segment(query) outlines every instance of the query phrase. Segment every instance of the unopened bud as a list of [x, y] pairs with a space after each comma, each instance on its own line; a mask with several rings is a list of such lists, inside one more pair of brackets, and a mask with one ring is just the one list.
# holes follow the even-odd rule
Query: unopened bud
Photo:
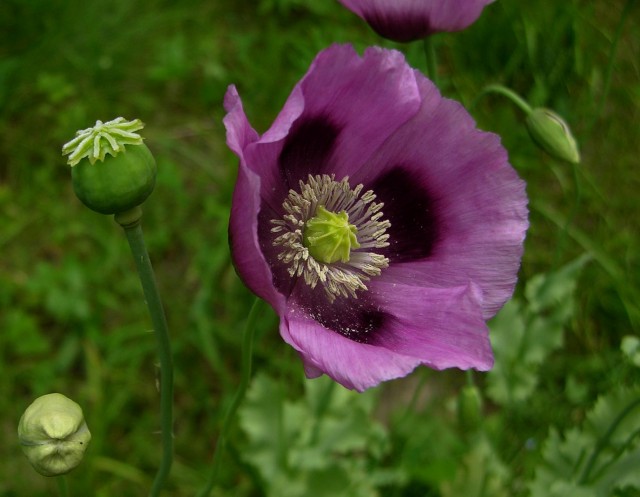
[[566, 122], [557, 114], [549, 109], [541, 108], [537, 108], [530, 112], [527, 118], [526, 122], [529, 133], [535, 143], [547, 153], [557, 158], [576, 164], [580, 162], [580, 156], [577, 144]]
[[91, 438], [90, 432], [84, 419], [81, 407], [76, 403], [62, 394], [52, 393], [37, 398], [26, 410], [19, 421], [18, 434], [22, 449], [30, 463], [37, 472], [45, 476], [56, 476], [68, 473], [78, 465], [81, 461]]
[[621, 344], [621, 348], [624, 354], [630, 361], [634, 365], [640, 367], [640, 338], [632, 335], [628, 335], [623, 338]]
[[472, 385], [466, 385], [461, 391], [458, 398], [458, 417], [460, 425], [465, 432], [472, 432], [478, 429], [481, 423], [482, 417], [482, 399], [478, 388]]
[[155, 185], [157, 166], [152, 154], [143, 142], [143, 138], [136, 132], [145, 126], [140, 120], [127, 121], [120, 117], [105, 123], [97, 121], [94, 127], [78, 131], [75, 138], [64, 145], [62, 151], [63, 155], [68, 155], [68, 163], [71, 167], [72, 179], [74, 190], [79, 199], [89, 208], [103, 214], [115, 214], [127, 211], [141, 205], [151, 193]]

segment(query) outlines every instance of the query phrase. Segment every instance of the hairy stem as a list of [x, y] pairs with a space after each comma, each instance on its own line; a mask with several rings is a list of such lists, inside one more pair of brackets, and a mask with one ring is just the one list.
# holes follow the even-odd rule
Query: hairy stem
[[169, 333], [163, 307], [157, 286], [154, 273], [146, 247], [140, 222], [142, 212], [139, 206], [129, 211], [115, 216], [116, 221], [123, 227], [136, 265], [156, 337], [160, 369], [160, 392], [162, 457], [161, 462], [150, 492], [150, 497], [157, 497], [163, 488], [171, 468], [173, 456], [173, 365]]
[[494, 84], [484, 87], [483, 89], [476, 97], [471, 107], [473, 108], [482, 97], [488, 94], [493, 93], [501, 95], [507, 98], [518, 107], [527, 115], [531, 113], [532, 109], [526, 101], [516, 93], [508, 88], [498, 84]]

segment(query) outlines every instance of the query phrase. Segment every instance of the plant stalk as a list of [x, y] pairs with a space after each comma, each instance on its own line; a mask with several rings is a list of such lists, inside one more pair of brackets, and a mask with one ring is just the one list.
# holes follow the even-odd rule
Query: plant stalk
[[169, 333], [164, 311], [150, 259], [146, 247], [140, 222], [142, 211], [139, 206], [130, 211], [120, 214], [116, 214], [115, 219], [124, 229], [137, 269], [156, 337], [160, 369], [160, 390], [162, 459], [150, 492], [150, 497], [157, 497], [164, 486], [172, 465], [173, 453], [173, 363]]
[[429, 79], [438, 87], [437, 64], [437, 58], [435, 48], [433, 41], [433, 36], [428, 36], [423, 39], [423, 44], [426, 61], [426, 72]]
[[502, 85], [494, 84], [484, 87], [483, 89], [476, 97], [471, 106], [473, 108], [482, 97], [490, 93], [493, 93], [501, 95], [507, 98], [519, 108], [528, 116], [532, 111], [531, 106], [521, 97], [517, 93]]
[[226, 445], [226, 441], [228, 432], [236, 412], [246, 393], [251, 377], [252, 367], [253, 345], [255, 330], [255, 322], [262, 310], [262, 300], [256, 296], [248, 316], [243, 333], [242, 352], [241, 364], [242, 370], [240, 383], [230, 406], [224, 418], [222, 425], [220, 434], [215, 446], [209, 479], [203, 488], [197, 495], [197, 497], [208, 497], [217, 481], [221, 457]]
[[62, 497], [69, 497], [69, 493], [68, 484], [66, 477], [63, 475], [56, 477], [58, 488], [59, 496]]

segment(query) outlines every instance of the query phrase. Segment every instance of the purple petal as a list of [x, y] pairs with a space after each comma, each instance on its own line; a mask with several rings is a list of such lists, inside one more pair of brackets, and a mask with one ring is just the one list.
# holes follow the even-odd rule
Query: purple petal
[[250, 144], [258, 140], [258, 134], [250, 125], [244, 112], [241, 100], [234, 85], [230, 85], [224, 98], [224, 107], [228, 114], [223, 118], [223, 122], [227, 130], [227, 143], [231, 150], [242, 158], [244, 154], [244, 149]]
[[276, 309], [282, 309], [284, 305], [284, 297], [273, 288], [272, 276], [258, 241], [258, 214], [261, 206], [260, 187], [260, 177], [248, 168], [245, 162], [244, 153], [245, 148], [258, 139], [258, 135], [250, 126], [244, 113], [240, 99], [234, 87], [230, 87], [225, 97], [225, 107], [228, 113], [224, 120], [227, 131], [227, 144], [240, 158], [238, 176], [233, 196], [229, 227], [229, 240], [233, 262], [242, 279], [252, 291], [268, 302]]
[[305, 371], [309, 377], [317, 377], [319, 372], [323, 372], [347, 388], [363, 391], [386, 380], [405, 376], [421, 363], [420, 359], [413, 357], [400, 355], [386, 348], [354, 342], [337, 333], [328, 330], [306, 315], [290, 308], [285, 316], [281, 318], [280, 332], [284, 340], [298, 351], [305, 365]]
[[349, 298], [338, 298], [331, 302], [327, 298], [324, 290], [320, 285], [312, 289], [302, 281], [298, 280], [296, 285], [288, 290], [289, 305], [294, 306], [300, 311], [310, 316], [326, 329], [344, 336], [350, 340], [361, 343], [369, 343], [376, 336], [379, 331], [385, 327], [392, 316], [381, 309], [379, 303], [372, 299], [371, 292], [363, 292], [357, 299]]
[[[304, 361], [306, 373], [310, 377], [317, 377], [323, 372], [346, 387], [361, 391], [383, 381], [404, 376], [420, 363], [436, 369], [453, 368], [488, 370], [494, 364], [486, 326], [481, 316], [480, 290], [473, 285], [444, 289], [422, 288], [376, 282], [371, 290], [377, 306], [391, 312], [380, 329], [368, 330], [371, 335], [367, 343], [358, 342], [320, 324], [314, 315], [290, 305], [286, 318], [282, 320], [280, 330], [283, 338], [297, 350]], [[345, 327], [357, 326], [348, 315], [340, 315], [340, 310], [336, 310], [337, 319], [343, 318]]]
[[[304, 98], [304, 110], [299, 117], [294, 131], [286, 138], [279, 161], [289, 182], [296, 185], [298, 180], [306, 180], [309, 173], [320, 174], [327, 171], [327, 166], [340, 179], [361, 166], [368, 156], [372, 154], [396, 128], [412, 116], [420, 107], [419, 95], [413, 72], [406, 64], [402, 55], [398, 52], [373, 48], [367, 50], [363, 57], [359, 57], [351, 46], [335, 45], [320, 53], [297, 88]], [[318, 131], [315, 139], [308, 140], [311, 130]], [[316, 161], [308, 160], [318, 157]]]
[[464, 29], [476, 21], [485, 6], [494, 0], [338, 0], [346, 7], [362, 18], [380, 35], [389, 39], [401, 42], [407, 42], [421, 39], [438, 32], [452, 32]]
[[[469, 280], [477, 284], [483, 289], [484, 318], [492, 317], [513, 292], [522, 253], [522, 245], [528, 224], [527, 200], [524, 183], [508, 163], [506, 153], [496, 135], [477, 130], [473, 120], [459, 103], [441, 98], [429, 80], [417, 76], [425, 103], [419, 113], [406, 123], [386, 142], [363, 168], [352, 176], [354, 182], [363, 182], [367, 188], [402, 170], [403, 183], [412, 182], [412, 193], [405, 195], [405, 188], [390, 188], [397, 194], [383, 194], [385, 216], [399, 227], [393, 233], [407, 257], [394, 259], [393, 252], [386, 255], [397, 262], [385, 270], [382, 277], [387, 281], [440, 287], [466, 285]], [[408, 257], [420, 254], [421, 249], [426, 257]], [[424, 192], [424, 200], [419, 200], [419, 191]], [[406, 201], [415, 196], [418, 200]]]
[[260, 207], [260, 178], [241, 163], [233, 196], [229, 227], [229, 242], [234, 265], [240, 276], [245, 283], [254, 293], [268, 302], [278, 311], [284, 307], [285, 298], [273, 287], [272, 274], [258, 243], [258, 214]]
[[431, 255], [439, 236], [439, 226], [435, 208], [435, 198], [426, 186], [415, 180], [411, 170], [402, 166], [398, 166], [390, 169], [376, 178], [374, 182], [368, 185], [376, 194], [376, 201], [384, 203], [384, 218], [391, 221], [391, 226], [386, 230], [389, 237], [389, 246], [378, 252], [387, 257], [391, 264], [423, 259]]
[[285, 141], [278, 158], [280, 173], [289, 188], [297, 189], [299, 181], [305, 181], [309, 175], [314, 175], [322, 172], [326, 172], [331, 165], [330, 158], [341, 129], [325, 116], [310, 118], [304, 116], [295, 123]]
[[401, 354], [420, 358], [423, 364], [436, 369], [442, 369], [455, 367], [463, 369], [474, 368], [480, 370], [489, 370], [493, 365], [493, 356], [489, 340], [487, 327], [481, 314], [482, 308], [482, 292], [477, 285], [471, 284], [464, 286], [445, 288], [433, 288], [387, 283], [379, 279], [371, 282], [370, 290], [378, 305], [388, 313], [393, 313], [393, 319], [389, 319], [381, 329], [372, 337], [371, 344], [380, 346]]

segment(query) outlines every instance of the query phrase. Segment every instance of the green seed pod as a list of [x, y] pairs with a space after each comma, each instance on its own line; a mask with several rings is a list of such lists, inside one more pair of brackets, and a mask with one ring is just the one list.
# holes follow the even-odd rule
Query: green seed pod
[[461, 391], [458, 398], [458, 417], [460, 425], [465, 432], [472, 432], [477, 430], [480, 426], [482, 419], [482, 400], [481, 395], [477, 387], [469, 385], [466, 385]]
[[536, 108], [527, 117], [526, 124], [531, 137], [537, 145], [549, 154], [557, 158], [576, 164], [580, 162], [580, 156], [577, 144], [567, 124], [561, 117], [551, 110], [542, 108]]
[[115, 214], [127, 211], [142, 204], [151, 193], [155, 185], [157, 169], [154, 157], [136, 132], [144, 126], [140, 120], [126, 121], [121, 117], [106, 123], [98, 121], [94, 127], [78, 131], [75, 138], [63, 146], [63, 155], [69, 154], [68, 162], [72, 167], [72, 181], [76, 195], [89, 208], [103, 214]]
[[37, 398], [26, 410], [19, 421], [18, 434], [22, 449], [30, 463], [36, 471], [44, 476], [56, 476], [68, 473], [81, 462], [91, 437], [80, 406], [62, 394], [52, 393]]

